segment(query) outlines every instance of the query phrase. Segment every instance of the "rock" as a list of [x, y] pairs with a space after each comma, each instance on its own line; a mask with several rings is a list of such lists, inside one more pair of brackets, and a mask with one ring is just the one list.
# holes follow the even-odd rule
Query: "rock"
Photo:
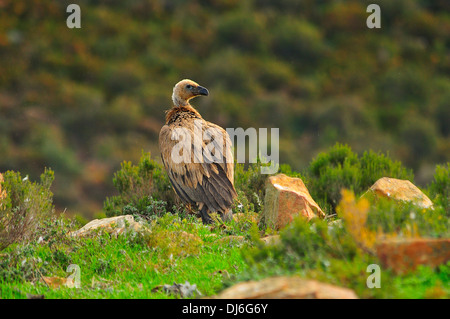
[[300, 178], [292, 178], [282, 174], [277, 174], [279, 175], [269, 177], [266, 187], [264, 210], [262, 218], [267, 225], [275, 229], [281, 229], [292, 221], [295, 216], [300, 215], [304, 216], [309, 220], [317, 216], [323, 218], [325, 214], [314, 200], [313, 200], [303, 182]]
[[314, 280], [308, 280], [293, 276], [291, 277], [272, 277], [257, 281], [251, 281], [239, 283], [225, 290], [215, 297], [218, 299], [358, 299], [353, 290], [319, 282]]
[[135, 221], [132, 215], [123, 215], [109, 218], [97, 219], [91, 221], [87, 224], [78, 230], [70, 233], [71, 236], [78, 237], [83, 237], [93, 235], [101, 230], [116, 236], [120, 234], [130, 232], [128, 231], [136, 232], [140, 231], [143, 225]]
[[427, 238], [397, 238], [395, 239], [388, 239], [380, 241], [376, 246], [376, 253], [381, 262], [384, 267], [392, 269], [395, 273], [403, 273], [409, 270], [413, 270], [419, 265], [427, 265], [433, 267], [447, 263], [450, 259], [450, 239], [448, 238], [439, 239]]
[[189, 298], [195, 296], [203, 296], [197, 288], [196, 284], [191, 285], [188, 281], [187, 281], [183, 284], [174, 283], [173, 285], [167, 285], [169, 284], [162, 285], [155, 287], [150, 291], [154, 292], [158, 292], [161, 291], [167, 294], [178, 296], [182, 298]]
[[420, 207], [425, 208], [431, 208], [433, 205], [432, 201], [419, 189], [413, 184], [408, 180], [402, 180], [393, 178], [383, 177], [376, 181], [370, 188], [363, 196], [368, 193], [372, 193], [376, 196], [380, 196], [394, 199], [395, 200], [411, 202]]

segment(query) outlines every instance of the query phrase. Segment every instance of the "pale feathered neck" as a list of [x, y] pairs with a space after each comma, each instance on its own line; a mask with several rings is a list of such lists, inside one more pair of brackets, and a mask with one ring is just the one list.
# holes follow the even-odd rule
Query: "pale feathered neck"
[[172, 100], [175, 107], [180, 107], [189, 105], [189, 102], [181, 98], [174, 94], [172, 96]]
[[172, 96], [172, 100], [175, 107], [190, 106], [189, 101], [182, 98], [178, 95], [176, 91], [176, 87], [174, 87]]

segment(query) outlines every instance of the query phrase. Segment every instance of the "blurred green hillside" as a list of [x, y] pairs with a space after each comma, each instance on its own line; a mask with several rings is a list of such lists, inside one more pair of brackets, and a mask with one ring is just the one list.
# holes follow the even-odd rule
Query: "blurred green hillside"
[[[90, 1], [34, 0], [0, 0], [0, 171], [17, 170], [35, 180], [46, 166], [55, 170], [54, 194], [57, 207], [72, 213], [91, 214], [101, 209], [103, 199], [113, 193], [112, 176], [123, 160], [138, 161], [142, 150], [149, 151], [159, 160], [157, 137], [164, 120], [164, 111], [171, 107], [172, 86], [181, 79], [190, 78], [207, 87], [211, 93], [209, 97], [196, 99], [193, 103], [206, 119], [225, 127], [280, 127], [280, 161], [300, 171], [316, 155], [337, 142], [346, 143], [358, 152], [371, 149], [385, 152], [414, 170], [417, 183], [426, 183], [431, 179], [436, 163], [450, 162], [450, 3], [446, 0], [384, 0], [375, 2], [381, 6], [381, 29], [368, 29], [366, 7], [375, 1], [221, 0], [94, 0]], [[66, 28], [66, 6], [74, 1], [81, 6], [81, 29]]]

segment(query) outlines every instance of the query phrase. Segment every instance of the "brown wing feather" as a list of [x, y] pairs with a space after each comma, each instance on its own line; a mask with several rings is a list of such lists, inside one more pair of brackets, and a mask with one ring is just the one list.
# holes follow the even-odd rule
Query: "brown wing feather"
[[[202, 128], [202, 133], [209, 128], [223, 136], [222, 147], [220, 145], [219, 141], [214, 138], [209, 141], [200, 141], [202, 148], [191, 147], [191, 159], [196, 158], [201, 163], [177, 163], [172, 160], [171, 155], [172, 150], [179, 140], [172, 140], [172, 135], [175, 129], [181, 125], [173, 124], [165, 125], [160, 132], [159, 141], [162, 159], [169, 176], [171, 182], [178, 196], [184, 201], [191, 204], [195, 203], [199, 204], [204, 203], [210, 211], [226, 212], [232, 204], [234, 199], [237, 195], [233, 183], [233, 158], [230, 139], [225, 130], [214, 124], [201, 120]], [[213, 158], [206, 156], [203, 150], [209, 143], [213, 143], [215, 151], [219, 153], [214, 153], [215, 157], [221, 160], [216, 163]], [[191, 141], [194, 142], [194, 121], [186, 120], [181, 123], [191, 135]]]

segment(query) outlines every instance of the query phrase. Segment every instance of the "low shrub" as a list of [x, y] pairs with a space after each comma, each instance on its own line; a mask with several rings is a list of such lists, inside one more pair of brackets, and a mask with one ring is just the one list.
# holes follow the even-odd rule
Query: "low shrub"
[[0, 259], [0, 283], [11, 282], [35, 282], [41, 280], [42, 276], [46, 276], [61, 272], [62, 269], [66, 269], [67, 265], [71, 263], [70, 253], [77, 250], [76, 238], [67, 235], [71, 231], [75, 230], [78, 226], [74, 220], [62, 215], [58, 216], [54, 215], [50, 218], [43, 219], [35, 231], [36, 237], [39, 236], [37, 240], [27, 242], [23, 241], [15, 245], [11, 245], [3, 250]]
[[45, 169], [44, 173], [40, 177], [40, 182], [31, 182], [28, 177], [22, 178], [20, 172], [8, 171], [3, 174], [3, 180], [0, 180], [0, 251], [14, 243], [33, 240], [40, 234], [37, 231], [44, 221], [52, 216], [54, 212], [53, 199], [53, 193], [49, 190], [54, 179], [54, 172], [50, 169]]
[[[307, 277], [325, 274], [340, 261], [355, 265], [373, 257], [361, 253], [352, 237], [344, 227], [329, 227], [326, 221], [319, 219], [314, 219], [309, 222], [302, 217], [298, 217], [280, 232], [280, 243], [268, 245], [259, 240], [258, 231], [253, 235], [253, 245], [243, 249], [242, 254], [244, 259], [249, 267], [239, 275], [239, 280], [258, 279], [276, 275], [290, 275], [294, 274]], [[342, 276], [346, 278], [350, 275], [346, 271]], [[327, 281], [334, 278], [330, 276]]]
[[246, 169], [244, 164], [236, 163], [234, 173], [234, 182], [235, 188], [238, 194], [238, 198], [235, 204], [234, 212], [255, 212], [260, 213], [263, 209], [265, 191], [265, 185], [268, 175], [266, 174], [261, 174], [261, 167], [264, 165], [258, 159], [257, 163], [250, 163]]
[[433, 181], [431, 183], [428, 188], [429, 193], [432, 199], [435, 204], [440, 205], [446, 210], [448, 219], [450, 216], [450, 164], [448, 161], [446, 165], [437, 165]]
[[408, 180], [413, 181], [414, 177], [412, 170], [403, 167], [401, 163], [397, 161], [393, 161], [386, 155], [372, 151], [365, 152], [360, 156], [353, 152], [349, 146], [338, 143], [327, 152], [320, 153], [316, 158], [312, 160], [306, 172], [306, 185], [312, 197], [320, 203], [324, 202], [331, 206], [333, 213], [341, 198], [341, 191], [343, 188], [353, 190], [357, 195], [361, 195], [381, 177], [388, 177]]
[[143, 153], [138, 164], [134, 166], [131, 162], [125, 161], [121, 163], [121, 169], [113, 175], [113, 183], [120, 195], [105, 198], [103, 209], [108, 217], [127, 214], [139, 215], [148, 219], [153, 215], [159, 216], [163, 215], [166, 211], [176, 205], [176, 196], [170, 184], [170, 182], [163, 166], [152, 159], [150, 153]]

